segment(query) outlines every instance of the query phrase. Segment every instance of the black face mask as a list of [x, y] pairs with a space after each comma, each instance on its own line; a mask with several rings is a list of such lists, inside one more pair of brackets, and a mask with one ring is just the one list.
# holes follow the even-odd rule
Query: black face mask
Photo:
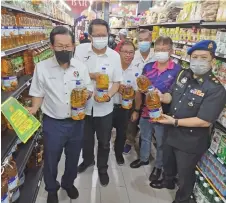
[[72, 57], [73, 57], [73, 52], [71, 51], [63, 50], [61, 51], [55, 51], [55, 55], [57, 60], [60, 64], [64, 64], [69, 63]]

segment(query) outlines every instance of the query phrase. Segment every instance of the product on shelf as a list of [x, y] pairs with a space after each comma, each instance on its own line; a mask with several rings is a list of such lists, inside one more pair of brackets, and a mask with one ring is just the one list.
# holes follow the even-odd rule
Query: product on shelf
[[7, 128], [7, 122], [3, 114], [1, 112], [1, 132], [4, 132]]
[[118, 27], [121, 28], [121, 27], [124, 28], [125, 26], [125, 18], [119, 17], [121, 18], [115, 17], [111, 17], [109, 21], [109, 24], [111, 28], [117, 27], [118, 29]]
[[127, 80], [125, 87], [123, 91], [122, 98], [122, 108], [127, 109], [131, 109], [132, 107], [133, 100], [134, 96], [134, 90], [133, 88], [130, 80]]
[[2, 83], [2, 87], [3, 91], [12, 91], [16, 89], [18, 85], [18, 82], [16, 72], [13, 68], [13, 64], [11, 62], [9, 58], [2, 58], [1, 63], [1, 71]]
[[10, 203], [10, 199], [8, 187], [8, 178], [6, 174], [6, 172], [3, 166], [1, 169], [1, 202], [6, 203]]
[[218, 21], [225, 22], [226, 20], [226, 1], [220, 1], [219, 4], [218, 12], [217, 13], [216, 21], [217, 21], [220, 22]]
[[36, 143], [33, 150], [31, 155], [28, 161], [27, 166], [28, 168], [32, 168], [41, 167], [43, 163], [43, 158], [44, 146], [41, 144], [37, 142]]
[[216, 21], [217, 14], [219, 6], [219, 0], [212, 0], [208, 1], [202, 1], [201, 4], [201, 16], [202, 20], [207, 21]]
[[[222, 135], [219, 145], [217, 152], [218, 157], [223, 161], [224, 161], [225, 164], [226, 162], [226, 134], [224, 135]], [[226, 189], [225, 187], [225, 191], [226, 193]], [[225, 171], [226, 173], [226, 170]]]
[[210, 149], [215, 153], [217, 153], [221, 139], [222, 135], [222, 131], [219, 131], [221, 130], [215, 128], [214, 131], [214, 135], [213, 133]]
[[101, 73], [98, 76], [96, 81], [97, 95], [97, 96], [99, 100], [103, 100], [104, 98], [107, 94], [109, 86], [109, 77], [107, 73], [107, 71], [105, 67], [102, 67]]
[[71, 95], [71, 111], [72, 119], [75, 120], [83, 120], [85, 117], [85, 113], [86, 95], [86, 88], [83, 87], [83, 85], [80, 80], [77, 80], [76, 83], [76, 87], [72, 90]]
[[154, 87], [152, 86], [150, 86], [148, 90], [148, 92], [146, 96], [146, 107], [148, 108], [149, 116], [152, 122], [153, 120], [154, 122], [159, 120], [160, 119], [161, 119], [162, 112], [162, 108], [160, 99], [158, 95], [154, 90]]
[[218, 32], [217, 30], [216, 38], [216, 42], [217, 46], [216, 53], [217, 56], [221, 55], [226, 58], [226, 32], [224, 32], [219, 30]]
[[221, 125], [222, 123], [222, 126], [226, 128], [226, 106], [221, 113], [218, 119], [218, 121]]

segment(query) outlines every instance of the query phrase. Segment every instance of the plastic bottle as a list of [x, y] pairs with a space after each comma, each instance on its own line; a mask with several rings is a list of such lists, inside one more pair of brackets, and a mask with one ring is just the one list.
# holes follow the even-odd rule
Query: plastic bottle
[[83, 87], [82, 86], [80, 80], [77, 80], [76, 83], [76, 87], [72, 90], [71, 97], [71, 111], [72, 119], [75, 120], [83, 120], [85, 117], [85, 113], [86, 95], [85, 90], [87, 90]]
[[137, 85], [140, 90], [146, 92], [148, 89], [150, 85], [152, 85], [150, 81], [146, 76], [142, 75], [141, 74], [138, 78], [137, 76], [136, 82], [137, 80]]
[[211, 189], [209, 189], [208, 194], [208, 198], [209, 202], [214, 202], [214, 191]]
[[203, 182], [203, 192], [206, 197], [208, 197], [209, 191], [209, 184], [205, 182], [204, 184]]
[[127, 109], [131, 109], [132, 107], [133, 99], [134, 95], [134, 91], [130, 80], [127, 80], [125, 89], [124, 89], [122, 97], [122, 108]]
[[214, 203], [222, 203], [221, 199], [218, 197], [214, 197]]
[[106, 72], [106, 68], [104, 67], [103, 66], [101, 72], [98, 76], [96, 82], [97, 96], [100, 101], [103, 100], [105, 95], [107, 95], [108, 90], [109, 86], [109, 77]]
[[152, 121], [156, 121], [160, 119], [161, 119], [162, 110], [161, 103], [160, 99], [157, 93], [154, 92], [154, 88], [155, 87], [151, 86], [148, 88], [148, 92], [146, 96], [146, 105], [148, 109], [149, 113], [149, 116]]

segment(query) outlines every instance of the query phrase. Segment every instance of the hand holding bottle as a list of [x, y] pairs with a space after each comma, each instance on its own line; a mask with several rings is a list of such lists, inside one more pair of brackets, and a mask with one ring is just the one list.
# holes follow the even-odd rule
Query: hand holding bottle
[[120, 84], [118, 92], [122, 95], [124, 92], [124, 90], [126, 86], [122, 84]]
[[99, 103], [109, 102], [111, 99], [111, 98], [108, 94], [104, 94], [102, 98], [101, 98], [96, 95], [94, 96], [94, 100]]
[[155, 88], [154, 92], [158, 94], [159, 97], [161, 102], [163, 101], [163, 98], [164, 96], [161, 91], [156, 88]]

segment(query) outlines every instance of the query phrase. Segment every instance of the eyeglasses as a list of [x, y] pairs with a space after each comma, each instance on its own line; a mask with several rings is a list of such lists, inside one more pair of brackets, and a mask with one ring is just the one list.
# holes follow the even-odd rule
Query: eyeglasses
[[132, 55], [136, 52], [132, 51], [134, 52], [121, 51], [120, 52], [126, 55]]
[[74, 47], [72, 46], [54, 46], [55, 50], [57, 51], [61, 51], [65, 50], [68, 51], [72, 51]]

